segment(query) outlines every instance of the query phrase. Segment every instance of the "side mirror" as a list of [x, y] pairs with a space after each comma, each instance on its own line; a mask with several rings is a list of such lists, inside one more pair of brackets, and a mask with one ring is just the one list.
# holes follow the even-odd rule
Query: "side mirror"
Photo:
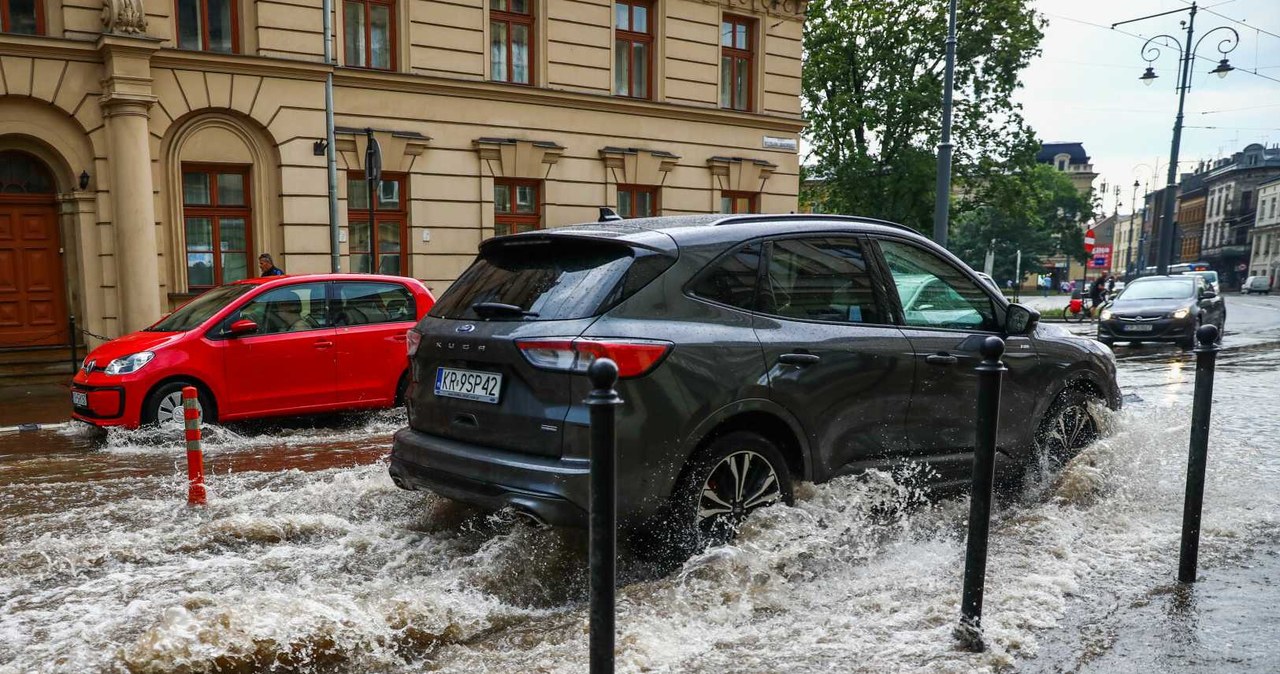
[[1040, 318], [1039, 312], [1028, 307], [1018, 304], [1010, 304], [1006, 310], [1005, 331], [1009, 335], [1024, 335], [1033, 331]]
[[232, 322], [228, 329], [230, 335], [235, 336], [241, 336], [256, 333], [258, 329], [258, 325], [254, 321], [247, 319], [242, 319]]

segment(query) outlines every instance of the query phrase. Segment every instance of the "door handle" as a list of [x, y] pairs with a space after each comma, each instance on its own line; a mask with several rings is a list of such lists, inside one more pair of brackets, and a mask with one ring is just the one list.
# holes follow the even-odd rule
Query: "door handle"
[[802, 367], [818, 363], [822, 359], [818, 355], [806, 353], [787, 353], [779, 356], [777, 362], [783, 364], [800, 366]]
[[329, 348], [333, 346], [333, 342], [325, 340], [317, 340], [314, 344], [315, 347], [319, 349], [325, 349]]
[[938, 353], [936, 354], [931, 354], [926, 357], [926, 362], [935, 365], [953, 365], [958, 363], [958, 357], [945, 353]]

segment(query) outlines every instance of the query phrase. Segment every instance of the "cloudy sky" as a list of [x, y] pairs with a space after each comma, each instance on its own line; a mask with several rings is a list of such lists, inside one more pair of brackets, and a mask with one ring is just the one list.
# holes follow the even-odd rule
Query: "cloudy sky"
[[[1044, 141], [1082, 141], [1100, 175], [1094, 189], [1108, 183], [1105, 207], [1109, 213], [1114, 204], [1114, 185], [1121, 185], [1121, 211], [1129, 209], [1134, 179], [1150, 184], [1157, 168], [1159, 185], [1165, 182], [1176, 103], [1177, 48], [1166, 49], [1153, 65], [1159, 78], [1148, 88], [1137, 79], [1147, 65], [1140, 55], [1145, 39], [1163, 33], [1186, 37], [1178, 23], [1188, 17], [1187, 11], [1109, 29], [1112, 23], [1166, 11], [1189, 8], [1189, 0], [1034, 0], [1034, 6], [1048, 19], [1041, 55], [1024, 74], [1024, 87], [1019, 96], [1027, 120]], [[1209, 30], [1226, 25], [1239, 31], [1239, 46], [1227, 56], [1238, 70], [1221, 79], [1207, 73], [1217, 65], [1219, 39], [1231, 36], [1227, 30], [1216, 31], [1200, 44], [1187, 97], [1179, 167], [1189, 171], [1199, 160], [1225, 157], [1251, 143], [1280, 144], [1280, 0], [1202, 0], [1195, 22], [1196, 42]]]

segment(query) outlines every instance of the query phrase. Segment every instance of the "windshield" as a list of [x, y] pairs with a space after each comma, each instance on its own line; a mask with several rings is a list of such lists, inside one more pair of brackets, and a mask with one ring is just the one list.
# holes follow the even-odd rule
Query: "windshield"
[[1162, 279], [1156, 280], [1135, 282], [1126, 287], [1117, 300], [1181, 299], [1191, 298], [1196, 284], [1190, 279]]
[[252, 290], [255, 286], [247, 284], [232, 284], [218, 287], [207, 291], [150, 327], [146, 331], [167, 332], [180, 332], [192, 330], [198, 327], [237, 298]]

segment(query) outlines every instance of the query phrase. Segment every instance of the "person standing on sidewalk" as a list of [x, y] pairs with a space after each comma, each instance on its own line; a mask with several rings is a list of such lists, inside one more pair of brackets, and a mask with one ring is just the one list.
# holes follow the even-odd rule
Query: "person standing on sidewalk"
[[272, 257], [266, 253], [262, 253], [258, 259], [258, 263], [262, 277], [277, 276], [285, 275], [283, 270], [275, 266]]

